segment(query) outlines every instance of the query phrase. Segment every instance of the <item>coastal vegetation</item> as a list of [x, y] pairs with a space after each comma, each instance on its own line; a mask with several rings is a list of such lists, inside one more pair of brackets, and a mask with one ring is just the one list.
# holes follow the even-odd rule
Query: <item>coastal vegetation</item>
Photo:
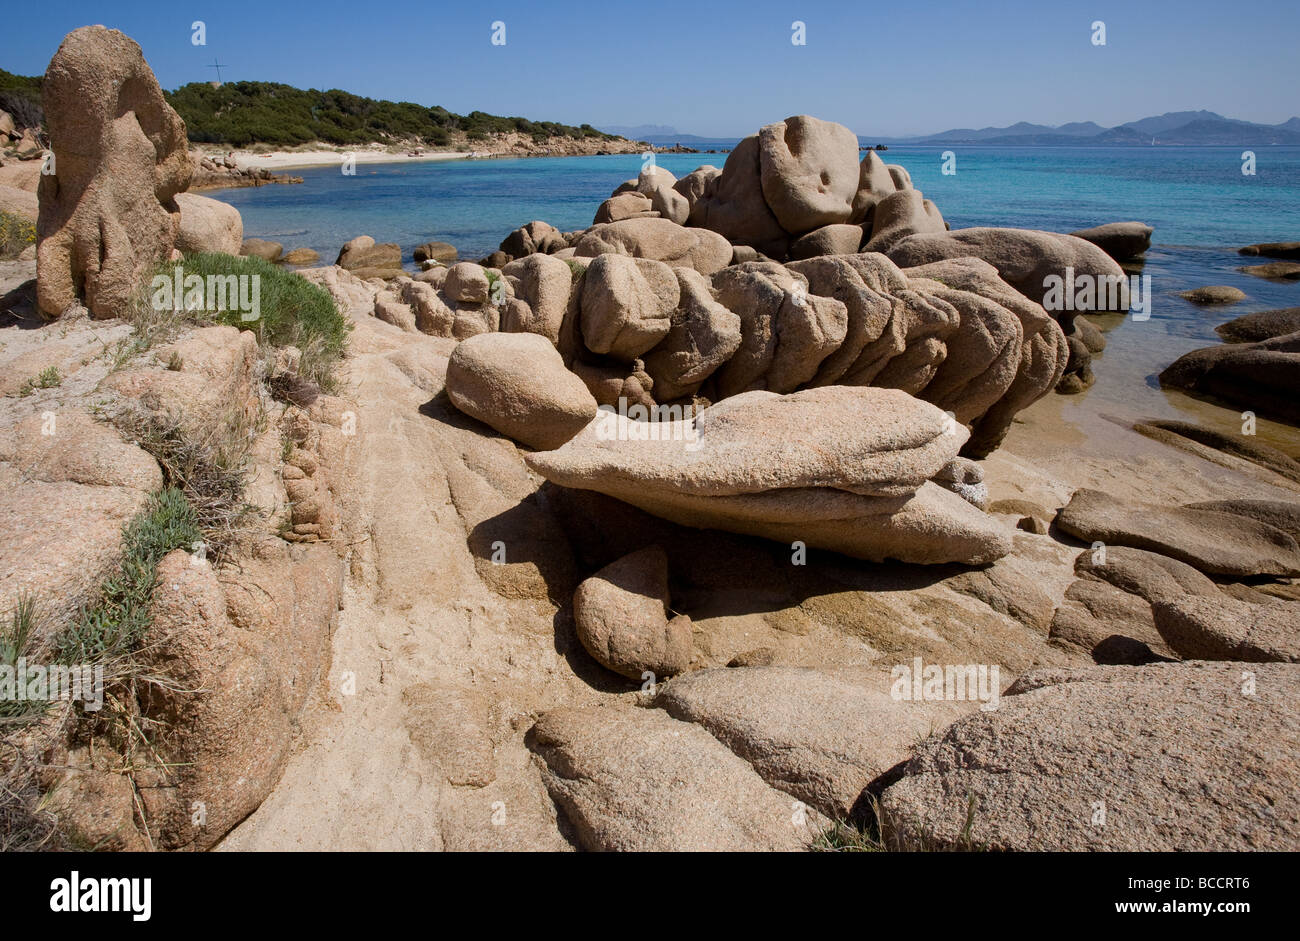
[[[458, 139], [478, 141], [509, 133], [523, 134], [540, 143], [553, 138], [620, 140], [587, 124], [575, 126], [560, 123], [494, 115], [475, 110], [464, 116], [438, 106], [374, 99], [338, 90], [301, 89], [276, 82], [240, 81], [216, 85], [206, 82], [189, 83], [163, 95], [185, 121], [190, 141], [243, 147], [255, 143], [285, 147], [317, 142], [339, 145], [417, 141], [430, 146], [448, 146]], [[37, 126], [43, 123], [40, 76], [20, 76], [0, 69], [0, 109], [12, 115], [19, 126]]]

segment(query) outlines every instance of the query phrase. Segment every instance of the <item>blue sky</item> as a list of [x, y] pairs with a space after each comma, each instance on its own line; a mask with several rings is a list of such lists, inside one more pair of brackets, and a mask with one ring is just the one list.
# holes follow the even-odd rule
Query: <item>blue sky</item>
[[[1068, 2], [1018, 0], [873, 2], [655, 0], [591, 2], [360, 2], [94, 2], [51, 0], [7, 5], [0, 34], [0, 67], [23, 74], [40, 74], [66, 31], [97, 22], [121, 29], [139, 42], [165, 88], [214, 77], [207, 65], [219, 57], [225, 79], [267, 80], [470, 110], [600, 125], [667, 124], [685, 133], [736, 137], [791, 114], [808, 113], [844, 123], [863, 135], [900, 136], [958, 127], [1093, 120], [1107, 126], [1167, 111], [1207, 108], [1235, 118], [1276, 124], [1300, 112], [1300, 57], [1294, 52], [1300, 17], [1297, 0]], [[806, 23], [807, 46], [791, 45], [791, 23]], [[205, 22], [207, 46], [191, 44], [191, 23]], [[1093, 46], [1091, 23], [1105, 21], [1107, 45]], [[506, 45], [491, 45], [491, 23], [506, 23]]]

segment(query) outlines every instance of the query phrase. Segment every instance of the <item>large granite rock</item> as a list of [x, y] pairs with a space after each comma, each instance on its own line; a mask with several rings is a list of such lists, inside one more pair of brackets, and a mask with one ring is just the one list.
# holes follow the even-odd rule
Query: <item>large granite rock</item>
[[[948, 259], [972, 256], [982, 259], [996, 268], [1001, 278], [1032, 301], [1041, 304], [1060, 320], [1072, 320], [1076, 311], [1122, 311], [1128, 308], [1127, 278], [1120, 265], [1094, 244], [1072, 236], [1032, 230], [980, 227], [908, 236], [888, 250], [889, 257], [901, 267], [908, 268]], [[1076, 286], [1092, 283], [1093, 293], [1090, 303], [1078, 305], [1079, 293], [1075, 292], [1075, 311], [1066, 311], [1052, 303], [1047, 279], [1053, 275], [1065, 280], [1068, 269], [1073, 272]]]
[[447, 395], [458, 410], [531, 447], [545, 449], [557, 448], [587, 425], [596, 414], [597, 404], [579, 378], [566, 369], [557, 350], [545, 337], [535, 334], [483, 333], [460, 342], [448, 360], [446, 383]]
[[1235, 406], [1295, 424], [1300, 424], [1300, 400], [1294, 392], [1300, 384], [1300, 331], [1252, 343], [1233, 343], [1195, 350], [1185, 354], [1159, 374], [1162, 385], [1211, 396]]
[[802, 800], [832, 819], [849, 820], [865, 812], [864, 791], [869, 783], [907, 757], [913, 744], [929, 735], [937, 719], [941, 725], [957, 715], [948, 707], [894, 700], [883, 685], [878, 688], [802, 667], [760, 666], [704, 670], [684, 675], [665, 685], [656, 702], [676, 718], [700, 724], [747, 762], [771, 785]]
[[1294, 850], [1300, 839], [1300, 675], [1300, 667], [1290, 664], [1190, 662], [1035, 672], [1023, 675], [1004, 695], [996, 711], [977, 713], [956, 722], [941, 736], [921, 744], [899, 781], [885, 790], [881, 804], [885, 840], [896, 847], [1044, 851], [1115, 850], [1146, 851]]
[[1242, 514], [1216, 510], [1127, 503], [1100, 491], [1080, 488], [1057, 516], [1056, 523], [1062, 530], [1086, 541], [1150, 550], [1185, 562], [1205, 573], [1241, 577], [1261, 575], [1300, 575], [1300, 549], [1295, 538], [1282, 530]]
[[184, 253], [203, 252], [218, 252], [236, 256], [240, 254], [243, 241], [243, 228], [242, 217], [236, 208], [221, 201], [190, 193], [178, 193], [175, 198], [180, 212], [180, 223], [175, 247]]
[[672, 266], [690, 267], [706, 275], [719, 271], [731, 262], [732, 248], [725, 238], [709, 230], [684, 227], [668, 219], [658, 218], [633, 218], [594, 226], [587, 230], [573, 246], [578, 257], [593, 257], [604, 254], [626, 255], [660, 261]]
[[932, 406], [894, 390], [832, 386], [782, 396], [758, 391], [730, 398], [684, 421], [636, 422], [616, 414], [603, 414], [565, 447], [527, 456], [529, 466], [557, 485], [599, 491], [682, 525], [744, 533], [788, 543], [799, 542], [871, 560], [985, 563], [1008, 553], [1011, 536], [1001, 525], [953, 493], [927, 481], [955, 457], [967, 433]]
[[1069, 233], [1074, 237], [1082, 239], [1096, 245], [1117, 261], [1127, 261], [1143, 254], [1150, 247], [1153, 228], [1141, 222], [1132, 221], [1110, 223]]
[[575, 622], [579, 639], [589, 654], [606, 668], [639, 682], [646, 671], [661, 679], [683, 672], [689, 665], [693, 643], [690, 618], [684, 615], [669, 618], [668, 563], [663, 548], [652, 546], [624, 557], [606, 566], [578, 586], [573, 599]]
[[68, 33], [46, 70], [42, 95], [47, 128], [58, 174], [41, 176], [39, 190], [37, 303], [44, 314], [55, 318], [80, 300], [97, 317], [122, 317], [134, 291], [156, 264], [168, 258], [174, 247], [179, 222], [176, 195], [187, 188], [194, 168], [189, 157], [184, 123], [167, 102], [138, 45], [119, 31], [89, 25]]
[[527, 742], [536, 755], [545, 786], [574, 829], [578, 844], [589, 851], [798, 851], [806, 848], [819, 834], [815, 815], [801, 812], [800, 802], [772, 788], [744, 761], [697, 724], [678, 721], [661, 710], [618, 706], [558, 709], [544, 714], [529, 733]]
[[759, 158], [762, 195], [782, 229], [794, 236], [820, 227], [850, 221], [859, 184], [858, 139], [846, 126], [800, 114], [759, 130]]

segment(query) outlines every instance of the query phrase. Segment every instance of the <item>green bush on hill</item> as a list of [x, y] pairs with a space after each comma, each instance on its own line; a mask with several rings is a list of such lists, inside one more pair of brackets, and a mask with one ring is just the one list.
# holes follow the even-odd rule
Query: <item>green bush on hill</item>
[[537, 122], [522, 117], [502, 117], [475, 111], [461, 117], [441, 107], [366, 98], [338, 90], [303, 90], [277, 83], [257, 82], [231, 82], [215, 88], [210, 83], [191, 83], [166, 94], [168, 100], [186, 122], [191, 141], [245, 146], [255, 142], [286, 146], [322, 141], [339, 146], [414, 139], [436, 147], [448, 144], [454, 132], [464, 132], [470, 140], [482, 140], [491, 135], [518, 131], [539, 140], [554, 137], [615, 139], [587, 124], [577, 127], [547, 121]]
[[[577, 127], [553, 122], [492, 115], [479, 111], [460, 116], [439, 106], [429, 107], [413, 103], [373, 99], [338, 90], [304, 90], [280, 83], [241, 81], [214, 87], [208, 82], [191, 83], [163, 95], [186, 122], [190, 141], [242, 147], [256, 142], [285, 147], [319, 141], [343, 146], [416, 139], [430, 146], [447, 146], [455, 132], [463, 132], [470, 140], [483, 140], [495, 134], [518, 132], [542, 141], [551, 137], [618, 139], [586, 124]], [[12, 114], [18, 126], [42, 125], [41, 76], [19, 76], [0, 69], [0, 108]]]

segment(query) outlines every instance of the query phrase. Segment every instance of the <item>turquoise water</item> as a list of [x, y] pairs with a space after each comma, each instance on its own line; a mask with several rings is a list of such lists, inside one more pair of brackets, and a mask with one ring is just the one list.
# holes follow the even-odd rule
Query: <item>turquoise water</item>
[[[1097, 318], [1111, 344], [1095, 364], [1098, 381], [1087, 398], [1171, 418], [1191, 407], [1183, 396], [1159, 390], [1155, 375], [1185, 351], [1220, 341], [1212, 328], [1228, 319], [1256, 310], [1300, 305], [1300, 282], [1272, 283], [1238, 272], [1237, 267], [1259, 261], [1237, 255], [1238, 246], [1261, 241], [1300, 240], [1300, 147], [1258, 150], [1256, 176], [1243, 176], [1239, 147], [1121, 147], [957, 148], [955, 175], [942, 175], [942, 147], [892, 147], [880, 156], [907, 168], [916, 186], [936, 203], [953, 228], [983, 225], [1024, 227], [1066, 232], [1110, 221], [1138, 219], [1156, 228], [1143, 272], [1151, 277], [1153, 307], [1151, 319]], [[463, 258], [475, 259], [493, 251], [508, 232], [531, 219], [543, 219], [566, 231], [588, 227], [601, 200], [642, 167], [639, 154], [598, 157], [501, 159], [358, 166], [356, 176], [343, 176], [337, 167], [300, 169], [304, 184], [215, 191], [210, 194], [240, 208], [247, 237], [268, 237], [291, 247], [311, 246], [329, 263], [345, 241], [361, 233], [402, 245], [409, 263], [412, 247], [432, 239], [453, 243]], [[1209, 284], [1229, 284], [1245, 290], [1248, 300], [1227, 307], [1199, 308], [1176, 296], [1178, 291]], [[679, 177], [705, 163], [722, 164], [726, 154], [661, 154], [656, 161]], [[1225, 410], [1222, 421], [1237, 421]]]
[[[1154, 226], [1160, 245], [1233, 248], [1250, 242], [1300, 238], [1300, 147], [1259, 150], [1255, 177], [1241, 175], [1241, 149], [1221, 147], [1175, 148], [965, 148], [956, 152], [956, 174], [941, 174], [943, 147], [894, 147], [880, 156], [907, 168], [917, 186], [934, 200], [953, 227], [1004, 225], [1064, 231], [1121, 219], [1139, 219]], [[429, 240], [449, 241], [467, 258], [485, 256], [512, 229], [536, 217], [565, 230], [587, 227], [598, 204], [621, 182], [637, 174], [642, 158], [634, 154], [599, 157], [498, 159], [357, 166], [356, 176], [344, 176], [336, 166], [297, 170], [304, 184], [218, 191], [213, 194], [242, 210], [247, 235], [272, 238], [290, 247], [305, 245], [331, 257], [347, 239], [363, 233], [410, 248]], [[704, 163], [722, 164], [726, 154], [662, 154], [657, 163], [679, 176]]]

